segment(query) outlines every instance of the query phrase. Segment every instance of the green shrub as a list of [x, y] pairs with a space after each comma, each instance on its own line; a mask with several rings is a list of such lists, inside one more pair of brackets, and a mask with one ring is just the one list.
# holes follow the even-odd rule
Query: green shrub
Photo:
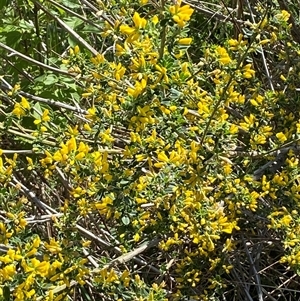
[[12, 4], [3, 5], [1, 56], [6, 58], [2, 71], [0, 180], [1, 186], [0, 258], [1, 300], [96, 300], [212, 300], [256, 297], [275, 294], [281, 275], [291, 269], [287, 277], [295, 278], [299, 268], [300, 240], [298, 162], [300, 125], [298, 107], [299, 46], [293, 39], [290, 13], [275, 5], [267, 8], [253, 7], [256, 13], [255, 19], [244, 21], [237, 18], [254, 15], [251, 10], [232, 18], [240, 23], [224, 21], [212, 29], [210, 24], [200, 32], [198, 20], [206, 19], [199, 5], [177, 1], [114, 1], [80, 5], [72, 1], [34, 1], [25, 6], [16, 1]]

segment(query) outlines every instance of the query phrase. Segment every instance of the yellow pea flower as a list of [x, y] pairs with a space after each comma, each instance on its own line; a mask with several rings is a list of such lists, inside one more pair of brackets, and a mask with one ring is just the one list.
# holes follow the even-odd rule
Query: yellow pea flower
[[192, 38], [182, 38], [178, 40], [178, 44], [183, 45], [190, 45], [192, 42]]
[[229, 64], [231, 61], [231, 59], [228, 54], [225, 48], [223, 47], [218, 46], [215, 51], [218, 57], [219, 57], [219, 61], [224, 65]]
[[284, 143], [287, 139], [287, 138], [283, 132], [279, 132], [281, 133], [277, 133], [276, 136], [281, 143]]
[[174, 5], [170, 7], [170, 11], [173, 16], [173, 20], [181, 27], [184, 27], [187, 21], [189, 21], [191, 16], [192, 15], [194, 11], [189, 5], [185, 5], [181, 7], [180, 8], [181, 2], [182, 1], [177, 1], [177, 4]]

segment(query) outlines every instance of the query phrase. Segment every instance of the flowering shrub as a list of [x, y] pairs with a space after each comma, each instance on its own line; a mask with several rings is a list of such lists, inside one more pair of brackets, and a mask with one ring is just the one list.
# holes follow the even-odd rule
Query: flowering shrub
[[[264, 288], [263, 295], [274, 294], [273, 286], [278, 284], [272, 274], [272, 266], [299, 271], [300, 238], [298, 162], [300, 123], [297, 108], [299, 93], [296, 86], [300, 66], [291, 62], [299, 60], [300, 49], [291, 36], [290, 13], [276, 6], [266, 9], [256, 6], [256, 19], [241, 22], [244, 31], [215, 43], [208, 40], [203, 42], [197, 31], [197, 18], [202, 14], [197, 5], [178, 0], [174, 1], [111, 1], [107, 3], [100, 1], [90, 6], [92, 21], [67, 8], [81, 9], [74, 1], [41, 3], [34, 1], [33, 8], [41, 13], [40, 34], [27, 22], [20, 28], [29, 34], [47, 38], [48, 30], [42, 18], [51, 17], [69, 38], [70, 47], [61, 39], [61, 47], [69, 47], [64, 52], [33, 40], [33, 45], [43, 53], [53, 52], [47, 63], [34, 59], [24, 51], [16, 52], [19, 57], [33, 62], [37, 67], [6, 61], [22, 70], [17, 76], [11, 69], [12, 83], [7, 73], [2, 76], [0, 183], [1, 187], [0, 258], [1, 300], [95, 300], [212, 300], [242, 298], [250, 294], [257, 294], [255, 285]], [[245, 284], [255, 283], [251, 292], [235, 282], [243, 279]], [[8, 31], [1, 49], [7, 50], [10, 35]], [[253, 269], [253, 274], [244, 276], [243, 265]], [[263, 252], [267, 259], [258, 263]]]

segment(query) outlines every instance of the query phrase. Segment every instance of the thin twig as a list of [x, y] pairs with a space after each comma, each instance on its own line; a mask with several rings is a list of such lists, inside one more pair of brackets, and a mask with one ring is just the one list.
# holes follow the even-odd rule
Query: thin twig
[[152, 240], [143, 244], [139, 247], [129, 252], [124, 254], [113, 260], [109, 263], [102, 268], [109, 268], [118, 264], [124, 264], [132, 259], [136, 256], [150, 248], [157, 246], [161, 239], [156, 238]]
[[89, 20], [82, 16], [83, 15], [78, 14], [71, 9], [55, 1], [51, 0], [47, 0], [47, 1], [55, 6], [60, 8], [74, 16], [91, 25], [98, 29], [98, 30], [103, 31], [103, 27], [102, 27], [95, 23]]
[[6, 154], [16, 154], [14, 153], [19, 154], [32, 154], [35, 152], [32, 150], [7, 150], [3, 149], [2, 148], [1, 153]]
[[[203, 6], [197, 5], [194, 4], [189, 1], [181, 1], [185, 4], [187, 4], [191, 7], [199, 12], [204, 14], [212, 18], [218, 19], [219, 21], [224, 22], [232, 21], [230, 18], [230, 16], [221, 14], [220, 12], [216, 12], [210, 9]], [[241, 24], [246, 23], [242, 20], [240, 20], [234, 19], [235, 22], [239, 24]], [[234, 11], [233, 8], [232, 11]]]
[[87, 237], [94, 240], [96, 242], [102, 247], [106, 249], [112, 249], [114, 252], [115, 253], [119, 255], [122, 255], [122, 252], [120, 248], [112, 246], [110, 243], [103, 240], [90, 231], [81, 226], [77, 224], [75, 226], [77, 230]]
[[244, 247], [250, 263], [250, 265], [253, 271], [254, 277], [255, 280], [257, 285], [256, 286], [258, 297], [259, 301], [263, 301], [263, 294], [261, 289], [261, 285], [260, 276], [257, 271], [252, 257], [249, 251], [244, 237], [242, 235], [243, 244], [244, 242]]
[[99, 265], [94, 259], [90, 254], [89, 256], [89, 252], [84, 248], [83, 247], [83, 252], [85, 256], [87, 256], [88, 259], [92, 264], [95, 268], [99, 268]]
[[16, 176], [12, 176], [12, 181], [9, 182], [11, 186], [12, 186], [18, 189], [25, 195], [35, 203], [40, 209], [44, 210], [47, 214], [52, 215], [53, 213], [57, 214], [57, 212], [49, 206], [41, 201], [36, 195], [23, 184], [14, 177]]
[[82, 0], [82, 2], [88, 6], [88, 7], [94, 11], [96, 16], [101, 18], [110, 24], [111, 27], [114, 28], [114, 22], [108, 18], [106, 14], [102, 11], [100, 11], [88, 1]]
[[65, 214], [61, 213], [58, 213], [54, 214], [50, 214], [46, 215], [36, 216], [25, 218], [26, 222], [29, 224], [37, 223], [41, 223], [48, 222], [53, 220], [53, 218], [58, 218], [63, 216]]
[[64, 22], [59, 18], [53, 14], [44, 6], [40, 3], [34, 0], [33, 2], [42, 10], [54, 20], [56, 21], [72, 36], [81, 44], [87, 49], [95, 56], [97, 56], [98, 52], [96, 49], [95, 49], [88, 43], [79, 35], [70, 27]]
[[[30, 140], [34, 140], [37, 138], [33, 136], [28, 134], [22, 133], [19, 131], [18, 131], [11, 129], [6, 129], [6, 131], [10, 133], [24, 138]], [[54, 146], [58, 145], [54, 142], [46, 140], [42, 140], [41, 142], [45, 145]]]
[[[66, 288], [70, 288], [76, 285], [78, 283], [74, 280], [73, 280], [71, 281], [70, 282], [68, 286], [65, 284], [55, 287], [55, 288], [51, 291], [55, 294], [60, 292], [66, 289]], [[43, 300], [46, 297], [44, 296], [39, 296], [41, 297], [37, 297], [36, 300], [39, 301]], [[48, 297], [49, 293], [49, 292], [47, 292], [46, 294]]]
[[7, 57], [14, 56], [14, 55], [19, 57], [29, 62], [45, 69], [45, 70], [49, 70], [60, 74], [66, 75], [70, 77], [71, 76], [72, 78], [72, 75], [67, 71], [62, 70], [45, 64], [34, 59], [21, 53], [10, 47], [0, 42], [0, 48], [4, 49], [10, 52], [9, 56]]
[[274, 289], [274, 290], [269, 293], [271, 295], [277, 291], [279, 291], [277, 290], [281, 291], [282, 287], [292, 280], [294, 278], [298, 276], [299, 275], [295, 274], [294, 275], [290, 277], [290, 278], [285, 281], [280, 285]]
[[19, 93], [20, 95], [32, 100], [39, 102], [46, 103], [46, 104], [54, 106], [65, 109], [75, 112], [87, 115], [88, 113], [87, 111], [83, 109], [77, 108], [73, 106], [60, 102], [50, 99], [43, 98], [38, 96], [35, 96], [31, 94], [21, 91]]
[[[21, 90], [22, 91], [18, 91], [18, 94], [32, 100], [39, 102], [46, 103], [46, 104], [55, 106], [60, 108], [65, 109], [82, 114], [88, 115], [87, 114], [89, 113], [85, 110], [80, 108], [73, 107], [75, 106], [70, 105], [57, 101], [50, 99], [48, 99], [33, 95], [29, 93], [25, 92]], [[11, 90], [12, 88], [12, 86], [8, 83], [4, 79], [0, 77], [0, 80], [4, 82], [6, 84], [0, 84], [0, 88], [6, 90]]]
[[[263, 63], [263, 64], [267, 77], [269, 84], [270, 87], [273, 92], [275, 91], [273, 84], [268, 67], [265, 56], [264, 51], [262, 46], [260, 44], [259, 49], [262, 57]], [[253, 23], [255, 23], [255, 20], [254, 15], [251, 8], [251, 5], [248, 0], [246, 0], [247, 4], [251, 17]], [[263, 18], [262, 22], [264, 20]]]

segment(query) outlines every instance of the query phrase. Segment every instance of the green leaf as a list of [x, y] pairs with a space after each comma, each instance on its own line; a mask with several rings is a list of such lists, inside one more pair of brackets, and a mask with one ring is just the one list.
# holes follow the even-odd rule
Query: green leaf
[[122, 217], [122, 221], [124, 225], [129, 225], [130, 224], [130, 220], [127, 216], [123, 216], [125, 217]]
[[8, 4], [8, 0], [1, 0], [0, 3], [0, 9], [2, 9]]
[[42, 111], [41, 107], [38, 101], [33, 107], [35, 110], [34, 109], [33, 114], [35, 118], [35, 119], [39, 119], [41, 117]]
[[21, 39], [22, 35], [22, 33], [18, 31], [13, 31], [6, 33], [6, 44], [11, 47], [13, 47], [17, 45]]
[[9, 301], [10, 299], [10, 290], [8, 286], [4, 286], [3, 289], [3, 296], [5, 301]]
[[49, 86], [54, 84], [58, 82], [58, 80], [57, 76], [56, 76], [53, 74], [49, 74], [49, 76], [48, 74], [43, 82], [45, 85]]
[[67, 20], [65, 20], [65, 23], [70, 27], [73, 29], [74, 29], [79, 26], [83, 24], [83, 21], [77, 18], [73, 17], [72, 19], [72, 17]]
[[19, 23], [19, 27], [28, 31], [32, 31], [30, 30], [34, 29], [34, 24], [31, 22], [29, 22], [25, 20], [21, 20]]
[[71, 1], [65, 1], [63, 2], [66, 7], [74, 9], [77, 8], [81, 8], [81, 5], [77, 3], [75, 3]]
[[80, 289], [80, 290], [82, 294], [82, 298], [83, 300], [92, 301], [91, 296], [90, 298], [88, 291], [83, 287], [85, 286], [81, 286]]

